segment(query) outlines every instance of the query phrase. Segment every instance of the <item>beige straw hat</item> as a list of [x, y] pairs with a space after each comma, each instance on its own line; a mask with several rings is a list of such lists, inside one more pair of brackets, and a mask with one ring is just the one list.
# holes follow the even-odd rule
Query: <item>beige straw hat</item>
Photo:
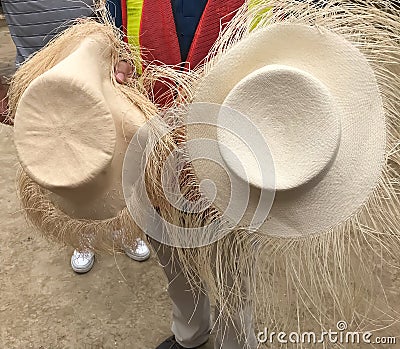
[[[17, 182], [20, 201], [29, 221], [46, 237], [83, 249], [112, 250], [116, 245], [134, 243], [142, 232], [128, 212], [122, 189], [122, 167], [127, 148], [133, 136], [147, 121], [157, 114], [158, 110], [148, 97], [148, 91], [158, 78], [174, 80], [182, 91], [187, 83], [187, 75], [165, 66], [149, 66], [139, 77], [132, 79], [125, 85], [117, 83], [114, 74], [115, 67], [122, 59], [134, 66], [141, 64], [139, 52], [121, 41], [119, 30], [108, 21], [106, 9], [99, 10], [100, 22], [91, 19], [81, 20], [65, 31], [21, 66], [13, 77], [9, 92], [10, 116], [15, 125], [14, 138], [20, 164]], [[140, 168], [139, 164], [132, 164], [134, 168]]]
[[20, 162], [27, 175], [42, 187], [54, 193], [52, 197], [62, 210], [73, 217], [91, 219], [105, 219], [115, 217], [125, 206], [121, 186], [121, 172], [123, 159], [128, 142], [139, 127], [145, 123], [145, 116], [137, 106], [129, 102], [114, 86], [110, 78], [113, 73], [111, 61], [111, 47], [108, 40], [102, 35], [92, 35], [79, 42], [71, 51], [70, 47], [63, 50], [64, 59], [40, 76], [32, 81], [21, 97], [15, 116], [15, 129], [14, 138]]
[[[376, 188], [383, 169], [386, 145], [386, 134], [385, 113], [375, 74], [365, 56], [351, 43], [333, 32], [301, 24], [274, 24], [255, 33], [244, 39], [223, 55], [204, 77], [195, 92], [194, 102], [218, 104], [221, 108], [204, 108], [204, 113], [189, 113], [188, 140], [189, 152], [194, 154], [199, 151], [190, 148], [191, 141], [201, 138], [208, 139], [206, 152], [214, 154], [213, 162], [203, 159], [193, 161], [193, 168], [200, 181], [206, 179], [214, 181], [216, 194], [214, 204], [223, 213], [233, 199], [233, 194], [237, 187], [232, 185], [232, 177], [250, 186], [249, 195], [238, 200], [248, 200], [246, 209], [239, 225], [246, 226], [257, 224], [260, 233], [286, 237], [294, 237], [327, 232], [356, 213]], [[252, 220], [260, 201], [261, 192], [276, 189], [276, 193], [271, 210], [263, 216], [264, 222]], [[265, 155], [271, 152], [273, 166], [263, 167], [263, 162], [269, 162]], [[264, 141], [253, 142], [258, 130]]]
[[120, 236], [127, 243], [136, 239], [142, 233], [128, 214], [122, 190], [122, 164], [127, 147], [133, 135], [158, 110], [147, 97], [145, 90], [136, 79], [129, 85], [117, 84], [114, 75], [114, 66], [122, 59], [132, 62], [138, 59], [121, 41], [115, 28], [107, 22], [102, 24], [88, 19], [73, 26], [21, 66], [13, 78], [9, 94], [11, 114], [15, 124], [14, 139], [21, 167], [18, 177], [18, 193], [23, 207], [29, 220], [47, 237], [81, 248], [87, 247], [107, 250], [117, 243], [113, 236], [113, 231], [124, 230], [126, 234]]

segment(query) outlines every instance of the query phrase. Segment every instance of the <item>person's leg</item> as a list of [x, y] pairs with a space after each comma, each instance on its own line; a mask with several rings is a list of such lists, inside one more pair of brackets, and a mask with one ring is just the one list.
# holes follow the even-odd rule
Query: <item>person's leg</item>
[[195, 348], [203, 344], [208, 340], [211, 326], [210, 321], [210, 305], [208, 297], [203, 290], [191, 290], [190, 283], [184, 275], [178, 262], [172, 259], [172, 251], [169, 246], [163, 245], [154, 240], [150, 241], [156, 251], [159, 261], [168, 279], [168, 292], [172, 302], [172, 319], [173, 317], [172, 330], [176, 341], [182, 348]]
[[[151, 237], [147, 236], [150, 243], [154, 248], [168, 280], [168, 292], [172, 301], [173, 315], [172, 331], [174, 335], [159, 345], [155, 349], [174, 349], [197, 348], [206, 342], [209, 338], [211, 326], [209, 297], [206, 292], [206, 286], [203, 280], [196, 280], [195, 285], [200, 285], [199, 289], [192, 290], [192, 285], [184, 273], [178, 258], [173, 253], [173, 248], [157, 241]], [[239, 287], [243, 295], [238, 311], [228, 321], [224, 307], [230, 299], [224, 299], [216, 308], [216, 339], [214, 349], [253, 349], [257, 347], [257, 342], [252, 323], [252, 313], [251, 300], [248, 295], [249, 285], [249, 278], [242, 274], [242, 280]], [[151, 216], [147, 228], [158, 232], [160, 237], [167, 235], [163, 220], [158, 216]], [[226, 277], [225, 286], [229, 288], [234, 284], [233, 280], [238, 278]], [[219, 258], [225, 260], [224, 256], [218, 256]], [[210, 258], [216, 260], [216, 255]], [[229, 265], [232, 261], [226, 261]], [[218, 252], [214, 248], [214, 253]]]
[[[172, 258], [172, 251], [170, 247], [159, 243], [154, 240], [150, 239], [169, 282], [168, 287], [168, 292], [173, 304], [173, 316], [172, 331], [175, 336], [175, 340], [182, 347], [165, 345], [161, 344], [158, 348], [196, 348], [208, 340], [210, 329], [210, 306], [209, 299], [204, 290], [194, 291], [190, 289], [190, 284], [181, 269], [180, 263]], [[250, 302], [245, 302], [233, 317], [229, 320], [222, 316], [224, 304], [217, 306], [215, 314], [216, 322], [216, 337], [214, 347], [216, 349], [253, 349], [257, 347], [257, 342], [252, 323], [252, 312]], [[247, 285], [243, 285], [243, 293], [245, 298], [247, 293]]]
[[[173, 317], [172, 332], [174, 333], [176, 341], [184, 348], [194, 348], [206, 342], [209, 336], [210, 326], [210, 305], [208, 297], [204, 292], [200, 291], [195, 292], [191, 290], [189, 282], [184, 275], [178, 262], [172, 260], [172, 255], [171, 248], [155, 241], [151, 239], [151, 243], [156, 250], [157, 255], [169, 282], [168, 289], [173, 305]], [[245, 303], [231, 319], [227, 319], [220, 314], [223, 313], [223, 305], [217, 306], [215, 311], [216, 325], [216, 337], [214, 347], [216, 349], [253, 349], [257, 347], [257, 342], [253, 328], [252, 319], [252, 315], [250, 303]], [[242, 292], [246, 292], [246, 286]]]
[[[219, 260], [221, 264], [220, 266], [215, 265], [214, 273], [217, 274], [217, 270], [224, 270], [223, 274], [217, 278], [223, 283], [224, 291], [220, 299], [216, 299], [215, 316], [215, 338], [214, 349], [256, 349], [258, 344], [253, 326], [252, 300], [250, 296], [250, 276], [246, 274], [239, 266], [235, 266], [239, 269], [232, 274], [229, 272], [236, 263], [228, 254], [224, 255], [220, 255], [211, 257], [215, 260]], [[227, 246], [235, 246], [233, 242]], [[221, 248], [219, 249], [220, 253], [225, 249]], [[214, 254], [218, 250], [214, 248]], [[240, 294], [240, 300], [237, 298]]]
[[221, 309], [217, 306], [215, 310], [216, 326], [216, 336], [214, 345], [214, 349], [253, 349], [257, 348], [257, 340], [253, 328], [252, 310], [250, 304], [243, 306], [232, 318], [228, 320], [221, 316]]

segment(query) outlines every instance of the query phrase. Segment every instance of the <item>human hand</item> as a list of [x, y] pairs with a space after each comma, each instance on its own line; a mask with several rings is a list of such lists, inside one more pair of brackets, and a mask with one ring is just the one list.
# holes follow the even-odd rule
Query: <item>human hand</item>
[[115, 68], [114, 74], [115, 74], [116, 81], [121, 84], [126, 84], [128, 81], [133, 75], [135, 70], [134, 67], [127, 62], [123, 60], [118, 62]]

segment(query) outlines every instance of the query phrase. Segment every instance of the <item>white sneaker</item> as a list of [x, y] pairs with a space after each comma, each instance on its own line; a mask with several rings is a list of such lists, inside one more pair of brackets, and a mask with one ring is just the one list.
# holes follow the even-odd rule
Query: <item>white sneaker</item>
[[73, 270], [77, 273], [81, 273], [80, 274], [89, 272], [92, 268], [94, 263], [94, 253], [90, 251], [80, 252], [76, 250], [74, 250], [73, 254], [71, 257], [71, 266]]
[[150, 250], [146, 243], [141, 239], [139, 237], [137, 240], [136, 238], [137, 244], [134, 249], [133, 247], [124, 246], [124, 251], [127, 256], [136, 261], [143, 261], [147, 260], [150, 256]]

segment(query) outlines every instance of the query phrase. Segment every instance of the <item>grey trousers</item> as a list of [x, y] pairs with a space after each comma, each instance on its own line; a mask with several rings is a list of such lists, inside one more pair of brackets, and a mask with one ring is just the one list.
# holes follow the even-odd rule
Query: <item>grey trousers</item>
[[[168, 280], [168, 292], [172, 302], [172, 331], [178, 343], [186, 348], [193, 348], [199, 346], [208, 340], [212, 326], [210, 318], [210, 303], [207, 294], [202, 290], [196, 291], [192, 290], [189, 282], [182, 271], [180, 265], [176, 260], [172, 261], [172, 251], [169, 246], [161, 244], [151, 239], [151, 243], [155, 249], [159, 260]], [[214, 349], [252, 349], [257, 347], [257, 341], [253, 330], [252, 321], [252, 317], [250, 307], [245, 307], [237, 313], [232, 320], [228, 321], [219, 318], [220, 310], [217, 304], [215, 318], [218, 319], [215, 325], [216, 331], [216, 337], [214, 345]], [[236, 333], [246, 334], [239, 339]]]

